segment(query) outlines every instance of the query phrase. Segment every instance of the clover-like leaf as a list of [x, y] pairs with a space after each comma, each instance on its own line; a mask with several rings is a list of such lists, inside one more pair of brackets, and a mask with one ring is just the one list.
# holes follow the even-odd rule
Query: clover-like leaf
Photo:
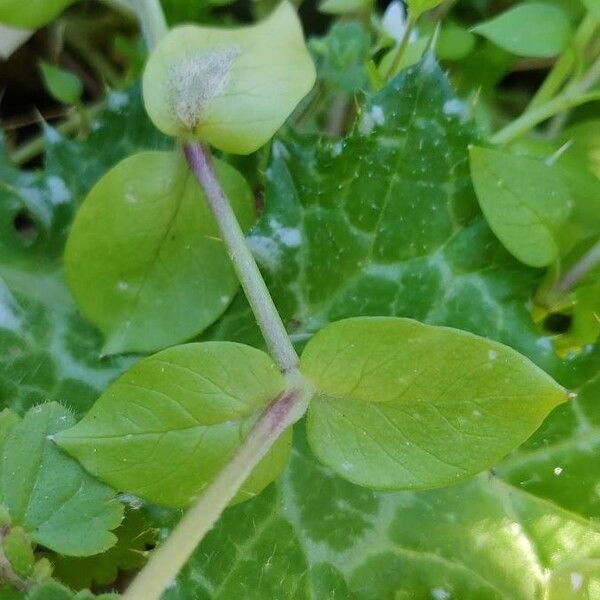
[[[127, 351], [150, 351], [187, 340], [212, 323], [225, 309], [239, 285], [219, 234], [219, 230], [201, 189], [178, 153], [148, 152], [129, 157], [108, 172], [92, 190], [76, 216], [66, 248], [65, 260], [69, 285], [83, 312], [106, 336], [104, 352], [109, 354]], [[243, 228], [248, 229], [255, 219], [251, 193], [243, 177], [234, 168], [216, 160], [217, 173]]]
[[0, 22], [20, 28], [38, 28], [53, 20], [66, 8], [78, 0], [28, 0], [24, 3], [23, 0], [0, 0]]
[[339, 321], [323, 329], [309, 342], [302, 356], [301, 370], [313, 383], [317, 391], [309, 409], [307, 430], [309, 442], [317, 457], [339, 474], [358, 484], [389, 489], [437, 487], [464, 478], [492, 465], [530, 436], [554, 407], [568, 398], [565, 390], [527, 359], [508, 347], [459, 330], [425, 325], [412, 320], [383, 317], [364, 317]]
[[551, 4], [539, 2], [527, 2], [515, 6], [497, 16], [474, 27], [473, 31], [485, 37], [507, 51], [519, 56], [532, 57], [550, 57], [559, 54], [567, 45], [572, 35], [572, 31], [567, 13], [559, 7]]
[[130, 571], [140, 568], [145, 564], [148, 553], [148, 546], [152, 547], [157, 541], [157, 530], [150, 525], [141, 510], [130, 509], [126, 512], [122, 523], [114, 532], [118, 539], [117, 543], [107, 551], [93, 556], [83, 557], [52, 556], [53, 573], [56, 578], [75, 589], [83, 589], [97, 585], [106, 586], [116, 581], [120, 571]]
[[519, 156], [500, 150], [472, 147], [470, 154], [471, 172], [476, 193], [483, 212], [491, 228], [506, 248], [518, 259], [528, 265], [536, 267], [546, 266], [557, 260], [561, 249], [560, 244], [561, 228], [568, 219], [572, 206], [571, 196], [558, 169], [534, 158]]
[[8, 510], [12, 524], [23, 528], [35, 542], [62, 554], [77, 556], [85, 556], [105, 551], [115, 543], [116, 537], [110, 531], [118, 526], [122, 517], [122, 506], [116, 499], [114, 491], [87, 474], [76, 461], [61, 452], [53, 443], [50, 438], [58, 432], [74, 424], [74, 419], [67, 410], [56, 403], [49, 403], [32, 408], [22, 419], [9, 410], [0, 413], [0, 503]]
[[267, 19], [257, 25], [234, 29], [188, 26], [177, 27], [163, 38], [150, 57], [143, 78], [144, 99], [148, 113], [157, 127], [169, 135], [199, 139], [227, 152], [248, 154], [262, 146], [284, 122], [298, 103], [310, 90], [316, 77], [314, 65], [306, 48], [299, 20], [291, 4], [284, 0]]
[[[224, 341], [172, 347], [140, 362], [111, 385], [79, 424], [55, 437], [59, 445], [73, 455], [92, 473], [120, 489], [156, 503], [175, 506], [186, 506], [192, 503], [228, 460], [265, 408], [284, 388], [283, 378], [269, 357], [265, 353], [250, 347]], [[291, 441], [291, 431], [287, 430], [255, 469], [235, 498], [239, 501], [254, 496], [273, 480], [285, 466]]]

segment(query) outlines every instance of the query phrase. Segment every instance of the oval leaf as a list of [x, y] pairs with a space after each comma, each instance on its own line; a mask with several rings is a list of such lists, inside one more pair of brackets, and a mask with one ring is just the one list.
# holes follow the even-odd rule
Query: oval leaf
[[50, 440], [52, 435], [74, 424], [74, 419], [66, 409], [55, 402], [32, 408], [21, 420], [14, 412], [6, 410], [0, 414], [0, 504], [7, 508], [13, 525], [21, 526], [34, 541], [61, 554], [75, 556], [87, 556], [105, 551], [116, 542], [116, 537], [110, 531], [120, 524], [123, 510], [113, 490], [89, 476], [76, 461], [60, 452]]
[[143, 79], [144, 98], [148, 113], [157, 127], [169, 135], [195, 138], [227, 152], [247, 154], [256, 150], [272, 137], [302, 98], [309, 92], [315, 80], [315, 69], [305, 45], [300, 23], [293, 7], [284, 1], [266, 20], [254, 26], [232, 29], [186, 26], [175, 28], [159, 44], [150, 57]]
[[[237, 290], [238, 282], [220, 237], [219, 231], [203, 193], [178, 153], [144, 152], [125, 159], [104, 176], [91, 191], [76, 216], [66, 248], [65, 260], [70, 288], [83, 312], [106, 336], [104, 352], [108, 354], [126, 351], [148, 352], [184, 341], [199, 333], [220, 316]], [[223, 162], [215, 161], [218, 176], [243, 228], [248, 230], [254, 219], [252, 195], [245, 181], [237, 171]]]
[[67, 7], [78, 0], [28, 0], [25, 2], [22, 0], [0, 0], [0, 22], [16, 27], [23, 28], [38, 28], [53, 20], [56, 17]]
[[507, 51], [519, 56], [530, 57], [550, 57], [560, 54], [568, 44], [572, 34], [568, 16], [561, 8], [549, 4], [533, 2], [528, 2], [514, 7], [493, 18], [474, 27], [473, 31], [485, 37]]
[[506, 248], [520, 261], [534, 267], [547, 266], [558, 259], [560, 247], [560, 230], [568, 219], [572, 206], [571, 196], [557, 168], [533, 158], [515, 155], [502, 151], [471, 146], [470, 153], [471, 173], [475, 190], [482, 210], [491, 228]]
[[[269, 357], [261, 351], [240, 344], [224, 342], [210, 342], [173, 347], [143, 360], [117, 380], [101, 397], [80, 423], [56, 437], [58, 444], [78, 459], [89, 471], [118, 488], [156, 503], [173, 506], [188, 506], [226, 463], [267, 405], [284, 390], [283, 378]], [[287, 431], [276, 443], [243, 486], [236, 499], [240, 501], [256, 495], [278, 475], [286, 464], [291, 440], [291, 430]]]
[[310, 341], [302, 355], [301, 370], [315, 385], [317, 393], [310, 405], [308, 417], [308, 440], [317, 457], [339, 474], [355, 483], [384, 489], [429, 488], [450, 484], [492, 465], [530, 436], [553, 407], [566, 400], [566, 391], [526, 358], [504, 345], [458, 330], [421, 324], [413, 320], [381, 317], [348, 319], [327, 326]]

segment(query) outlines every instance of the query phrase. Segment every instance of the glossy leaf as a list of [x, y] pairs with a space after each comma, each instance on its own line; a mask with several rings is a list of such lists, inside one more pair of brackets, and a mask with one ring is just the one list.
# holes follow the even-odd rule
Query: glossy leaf
[[504, 49], [519, 56], [532, 57], [550, 57], [560, 54], [570, 40], [572, 32], [567, 14], [560, 7], [538, 2], [528, 2], [518, 4], [497, 16], [474, 27], [473, 31], [485, 37]]
[[[148, 152], [134, 155], [121, 162], [104, 176], [91, 191], [75, 218], [65, 252], [65, 260], [69, 285], [83, 312], [106, 335], [104, 353], [109, 354], [130, 351], [146, 352], [184, 341], [201, 332], [223, 312], [238, 287], [238, 282], [220, 237], [219, 230], [201, 189], [179, 153]], [[219, 178], [243, 228], [248, 229], [255, 219], [251, 193], [242, 176], [227, 164], [217, 161], [216, 167]]]
[[53, 20], [67, 7], [78, 0], [27, 0], [27, 3], [20, 0], [0, 0], [0, 22], [9, 25], [21, 28], [38, 28]]
[[[350, 484], [317, 463], [303, 443], [296, 445], [289, 468], [273, 487], [254, 500], [229, 510], [205, 539], [171, 589], [166, 592], [163, 600], [187, 600], [192, 597], [213, 600], [277, 598], [283, 600], [341, 599], [345, 600], [420, 599], [501, 600], [543, 600], [559, 580], [569, 580], [571, 573], [579, 573], [584, 584], [588, 575], [580, 563], [600, 552], [600, 532], [595, 524], [488, 474], [448, 488], [425, 492], [380, 493]], [[560, 600], [578, 599], [573, 590]]]
[[[188, 506], [229, 459], [267, 404], [274, 400], [284, 388], [283, 378], [269, 357], [256, 349], [232, 343], [210, 342], [173, 347], [143, 360], [111, 385], [79, 424], [55, 437], [59, 445], [79, 460], [87, 470], [119, 489], [159, 504], [174, 506]], [[278, 440], [269, 453], [256, 468], [237, 495], [238, 502], [254, 496], [276, 477], [286, 464], [291, 438], [290, 430]]]
[[291, 4], [284, 0], [268, 18], [257, 25], [235, 29], [224, 29], [194, 26], [182, 26], [174, 29], [163, 38], [151, 55], [144, 74], [144, 98], [149, 115], [158, 128], [169, 135], [195, 138], [226, 152], [247, 154], [256, 150], [269, 140], [311, 88], [315, 80], [315, 69], [306, 47], [298, 18]]
[[116, 499], [113, 490], [97, 481], [85, 472], [76, 461], [59, 451], [51, 440], [58, 432], [73, 425], [74, 420], [67, 410], [54, 402], [32, 408], [22, 420], [8, 410], [0, 414], [0, 445], [2, 449], [2, 460], [0, 464], [0, 503], [7, 508], [13, 525], [21, 526], [36, 543], [66, 555], [83, 556], [105, 551], [115, 543], [116, 538], [110, 531], [118, 526], [122, 517], [122, 507]]
[[567, 399], [566, 391], [526, 358], [507, 347], [459, 330], [424, 325], [415, 321], [385, 317], [346, 319], [330, 325], [313, 337], [302, 354], [301, 370], [314, 384], [316, 393], [309, 408], [307, 430], [309, 442], [317, 457], [340, 475], [357, 484], [389, 489], [421, 489], [442, 486], [467, 477], [492, 465], [528, 438], [552, 409]]
[[561, 228], [568, 219], [572, 206], [571, 196], [558, 170], [539, 160], [516, 155], [500, 150], [472, 147], [470, 153], [473, 182], [480, 205], [491, 228], [508, 250], [517, 258], [528, 265], [536, 267], [548, 266], [559, 258]]

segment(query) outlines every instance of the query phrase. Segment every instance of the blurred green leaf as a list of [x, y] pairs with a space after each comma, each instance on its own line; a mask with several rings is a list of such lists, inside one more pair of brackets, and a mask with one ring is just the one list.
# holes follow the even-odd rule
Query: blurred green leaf
[[572, 207], [572, 199], [558, 169], [539, 160], [515, 155], [505, 151], [473, 146], [470, 152], [472, 178], [479, 202], [491, 228], [508, 250], [517, 258], [528, 265], [536, 267], [548, 266], [559, 258], [561, 247], [561, 229], [569, 217]]
[[40, 68], [44, 81], [46, 87], [50, 93], [57, 101], [67, 105], [79, 105], [83, 91], [83, 85], [78, 77], [68, 71], [45, 62], [40, 62]]
[[473, 31], [489, 39], [506, 50], [519, 56], [532, 57], [550, 57], [560, 54], [567, 45], [572, 35], [571, 25], [565, 12], [558, 7], [540, 2], [527, 2], [513, 7], [497, 16], [474, 27]]

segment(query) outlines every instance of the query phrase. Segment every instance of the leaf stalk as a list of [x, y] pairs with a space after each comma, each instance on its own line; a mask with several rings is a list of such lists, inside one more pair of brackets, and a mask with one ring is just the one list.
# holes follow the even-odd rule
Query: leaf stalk
[[135, 579], [124, 595], [124, 600], [158, 600], [165, 589], [169, 586], [205, 535], [214, 525], [224, 510], [252, 471], [284, 431], [302, 417], [307, 408], [311, 393], [310, 388], [297, 371], [288, 377], [290, 389], [284, 392], [266, 409], [253, 429], [230, 461], [206, 488], [196, 503], [185, 515], [165, 542], [153, 552], [149, 561]]
[[224, 242], [238, 277], [266, 342], [271, 355], [283, 373], [290, 372], [297, 367], [299, 359], [252, 254], [228, 200], [218, 180], [214, 169], [210, 152], [205, 146], [188, 142], [184, 147], [184, 153], [191, 169], [204, 191], [208, 202], [221, 231]]

